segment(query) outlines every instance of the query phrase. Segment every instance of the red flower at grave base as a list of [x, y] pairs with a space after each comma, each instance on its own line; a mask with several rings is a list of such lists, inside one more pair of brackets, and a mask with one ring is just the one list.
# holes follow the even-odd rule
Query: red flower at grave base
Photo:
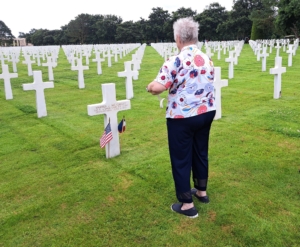
[[206, 112], [207, 112], [207, 107], [204, 105], [202, 105], [198, 108], [197, 113], [198, 115], [202, 114]]

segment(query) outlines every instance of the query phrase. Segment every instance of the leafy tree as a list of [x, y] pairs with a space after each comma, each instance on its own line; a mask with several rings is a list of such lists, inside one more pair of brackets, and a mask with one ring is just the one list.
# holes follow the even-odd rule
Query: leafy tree
[[250, 18], [253, 22], [254, 27], [255, 28], [251, 29], [256, 31], [256, 35], [261, 34], [259, 35], [261, 39], [266, 39], [273, 38], [275, 31], [275, 20], [277, 12], [277, 8], [278, 0], [261, 0], [261, 5], [252, 10], [250, 17]]
[[67, 34], [67, 35], [72, 43], [78, 43], [83, 44], [87, 42], [88, 36], [90, 33], [90, 27], [91, 27], [90, 23], [91, 19], [91, 15], [87, 14], [80, 14], [74, 19], [76, 20], [72, 20], [68, 23]]
[[238, 3], [240, 3], [249, 10], [250, 10], [250, 12], [255, 9], [260, 9], [262, 6], [263, 5], [262, 0], [233, 0], [234, 6]]
[[254, 7], [249, 1], [241, 0], [237, 1], [236, 1], [231, 12], [230, 16], [230, 20], [233, 22], [232, 25], [235, 35], [236, 38], [242, 37], [241, 38], [247, 37], [245, 36], [250, 37], [252, 25], [252, 21], [249, 18], [251, 11]]
[[252, 27], [251, 34], [251, 38], [250, 38], [251, 40], [264, 39], [264, 34], [262, 29], [258, 28], [258, 26], [256, 22], [253, 22]]
[[292, 33], [297, 37], [299, 37], [300, 27], [300, 1], [298, 0], [280, 0], [278, 7], [279, 7], [278, 16], [276, 21], [276, 25], [278, 29], [283, 30], [284, 34], [288, 34]]
[[174, 22], [180, 18], [190, 17], [194, 17], [193, 18], [197, 15], [197, 11], [192, 10], [191, 8], [186, 8], [182, 7], [177, 10], [173, 12], [172, 13], [171, 19], [173, 23]]
[[39, 29], [35, 31], [31, 36], [31, 40], [32, 44], [36, 46], [40, 46], [44, 45], [44, 37], [46, 36], [45, 34], [50, 30], [44, 29]]
[[116, 43], [116, 38], [115, 38], [117, 30], [118, 25], [122, 23], [122, 21], [123, 21], [121, 17], [114, 15], [104, 15], [102, 20], [97, 21], [96, 25], [97, 29], [97, 31], [96, 33], [100, 40], [100, 43], [108, 44], [111, 43]]
[[96, 14], [91, 16], [90, 25], [90, 35], [88, 37], [88, 41], [86, 41], [90, 44], [99, 44], [101, 39], [100, 38], [97, 34], [98, 29], [97, 26], [97, 22], [103, 20], [104, 16], [102, 15]]
[[59, 43], [58, 41], [56, 42], [60, 45], [62, 45], [65, 44], [63, 45], [69, 44], [69, 40], [67, 34], [68, 25], [63, 25], [65, 26], [61, 26], [61, 32], [59, 36]]
[[174, 41], [173, 29], [173, 25], [176, 20], [181, 19], [179, 18], [191, 17], [195, 19], [196, 14], [197, 16], [197, 11], [192, 10], [191, 8], [186, 8], [182, 7], [177, 10], [173, 12], [172, 13], [170, 20], [166, 23], [165, 24], [165, 31], [167, 39], [167, 40], [172, 41]]
[[140, 30], [140, 36], [141, 38], [140, 43], [147, 43], [150, 39], [151, 41], [151, 37], [147, 31], [148, 30], [150, 29], [149, 25], [150, 25], [148, 20], [143, 19], [145, 18], [141, 18], [139, 19], [141, 20], [137, 21], [139, 32]]
[[171, 17], [167, 10], [164, 10], [160, 7], [156, 7], [158, 8], [152, 8], [152, 11], [149, 16], [149, 25], [147, 31], [156, 42], [162, 41], [166, 40], [168, 36], [167, 33], [168, 33], [167, 29], [169, 26], [168, 22], [169, 22]]
[[195, 18], [200, 24], [199, 40], [205, 40], [203, 39], [212, 40], [219, 40], [223, 38], [217, 33], [218, 26], [224, 23], [228, 20], [228, 11], [225, 10], [225, 7], [222, 7], [220, 4], [215, 2], [206, 7], [204, 11], [196, 16]]
[[46, 35], [45, 37], [44, 35], [43, 41], [43, 45], [54, 45], [55, 41], [52, 35]]
[[139, 27], [139, 23], [135, 23], [132, 21], [128, 21], [118, 25], [117, 29], [116, 40], [119, 43], [136, 43], [141, 42], [142, 36], [142, 31], [141, 33], [138, 27]]
[[0, 43], [1, 45], [7, 42], [8, 40], [11, 44], [11, 42], [14, 37], [11, 32], [11, 31], [1, 19], [0, 22]]
[[219, 24], [216, 31], [218, 34], [218, 40], [231, 40], [238, 39], [239, 36], [236, 29], [237, 29], [237, 23], [233, 20], [230, 18], [230, 14], [228, 12], [229, 17], [227, 21], [224, 22]]
[[96, 30], [96, 34], [101, 44], [102, 43], [116, 43], [116, 39], [115, 38], [117, 30], [118, 25], [122, 23], [122, 18], [115, 15], [105, 15], [97, 21], [95, 26], [97, 31]]

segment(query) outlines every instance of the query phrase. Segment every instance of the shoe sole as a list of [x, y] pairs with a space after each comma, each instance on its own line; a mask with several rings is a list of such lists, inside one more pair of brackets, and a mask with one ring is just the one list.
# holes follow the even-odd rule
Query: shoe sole
[[172, 211], [185, 216], [189, 218], [197, 218], [198, 216], [198, 212], [197, 214], [193, 216], [189, 216], [184, 214], [182, 214], [174, 210], [173, 209], [171, 204], [171, 209]]

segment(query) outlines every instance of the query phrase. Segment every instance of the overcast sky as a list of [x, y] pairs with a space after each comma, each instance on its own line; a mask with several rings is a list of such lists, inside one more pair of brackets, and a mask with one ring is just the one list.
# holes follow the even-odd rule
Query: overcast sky
[[60, 27], [67, 24], [79, 14], [85, 13], [94, 15], [95, 14], [111, 14], [119, 16], [125, 21], [136, 21], [140, 19], [140, 17], [147, 19], [152, 10], [153, 7], [161, 7], [165, 10], [168, 10], [170, 14], [181, 7], [190, 8], [197, 11], [197, 13], [201, 13], [210, 3], [217, 2], [228, 10], [231, 10], [233, 1], [231, 0], [189, 0], [185, 1], [163, 0], [94, 0], [52, 0], [48, 1], [40, 0], [3, 0], [0, 9], [0, 18], [11, 30], [13, 35], [17, 37], [20, 32], [28, 33], [32, 28], [39, 29], [41, 28], [51, 30], [56, 29], [60, 29]]

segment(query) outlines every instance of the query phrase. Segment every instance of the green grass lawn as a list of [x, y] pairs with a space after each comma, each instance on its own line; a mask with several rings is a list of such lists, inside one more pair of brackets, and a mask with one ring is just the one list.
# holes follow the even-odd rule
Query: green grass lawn
[[[22, 84], [34, 82], [32, 77], [27, 76], [27, 66], [21, 63], [17, 64], [19, 77], [12, 80], [13, 100], [5, 100], [3, 80], [0, 81], [0, 246], [183, 246], [294, 246], [300, 246], [300, 172], [300, 57], [299, 53], [293, 57], [293, 67], [287, 67], [288, 55], [280, 52], [287, 71], [282, 77], [282, 98], [273, 100], [274, 76], [269, 74], [269, 69], [274, 67], [276, 50], [267, 58], [267, 72], [261, 72], [261, 66], [249, 45], [244, 45], [234, 72], [234, 78], [228, 81], [228, 87], [222, 88], [222, 118], [212, 123], [209, 155], [210, 165], [208, 192], [211, 203], [206, 205], [195, 202], [200, 217], [191, 220], [170, 210], [170, 205], [176, 201], [168, 151], [165, 118], [165, 110], [160, 108], [158, 98], [145, 92], [146, 85], [155, 78], [164, 59], [151, 47], [147, 45], [142, 62], [138, 80], [134, 82], [134, 97], [131, 101], [131, 110], [118, 112], [118, 120], [126, 117], [126, 131], [120, 135], [121, 155], [111, 159], [105, 159], [105, 149], [99, 148], [99, 139], [104, 129], [104, 116], [87, 116], [87, 105], [102, 102], [101, 83], [116, 83], [117, 100], [123, 100], [126, 96], [124, 78], [118, 78], [116, 73], [124, 70], [124, 61], [129, 61], [135, 50], [115, 63], [112, 58], [112, 67], [108, 68], [106, 62], [102, 63], [103, 75], [97, 75], [96, 63], [90, 61], [89, 71], [84, 71], [85, 89], [78, 89], [77, 72], [72, 70], [61, 48], [57, 65], [54, 69], [54, 88], [45, 90], [48, 117], [36, 118], [35, 91], [23, 91]], [[215, 65], [222, 68], [222, 79], [228, 79], [228, 63], [224, 63], [228, 53], [217, 60], [217, 53], [212, 57]], [[39, 67], [33, 63], [33, 70], [42, 70], [44, 82], [48, 81], [47, 67]], [[161, 96], [166, 97], [167, 91]]]

